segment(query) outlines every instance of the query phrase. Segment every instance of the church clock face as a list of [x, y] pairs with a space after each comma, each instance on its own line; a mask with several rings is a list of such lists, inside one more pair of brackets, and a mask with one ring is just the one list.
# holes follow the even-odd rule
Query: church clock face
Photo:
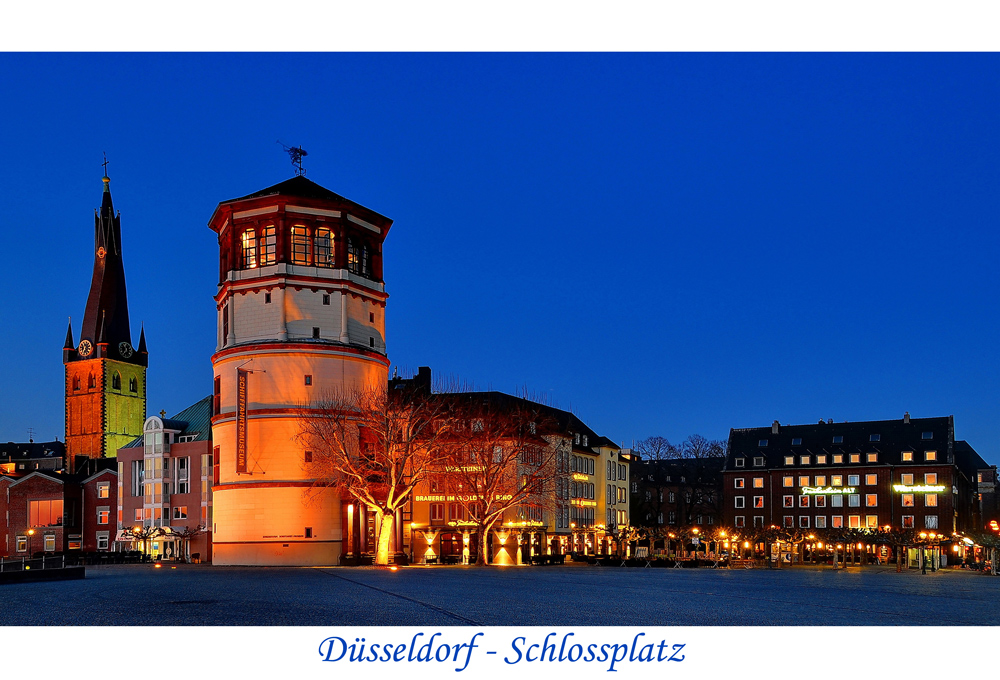
[[78, 351], [81, 356], [85, 357], [90, 355], [93, 350], [93, 346], [89, 340], [83, 340], [78, 347]]
[[106, 251], [104, 247], [103, 246], [98, 248], [97, 253], [98, 257], [102, 259], [106, 256]]
[[118, 347], [119, 352], [122, 357], [127, 359], [131, 357], [133, 353], [133, 350], [131, 346], [128, 342], [121, 342]]

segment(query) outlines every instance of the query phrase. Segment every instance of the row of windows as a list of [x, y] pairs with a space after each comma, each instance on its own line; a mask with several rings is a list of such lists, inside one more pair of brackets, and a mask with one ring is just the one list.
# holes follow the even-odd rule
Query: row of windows
[[[831, 461], [834, 465], [845, 464], [845, 454], [820, 454], [815, 456], [809, 455], [799, 455], [799, 465], [824, 465]], [[852, 464], [861, 464], [862, 454], [858, 453], [846, 454], [846, 460]], [[934, 462], [938, 460], [936, 451], [924, 451], [924, 462]], [[877, 463], [879, 454], [875, 451], [864, 454], [866, 463]], [[914, 462], [914, 451], [903, 451], [901, 455], [902, 462]], [[762, 468], [766, 464], [764, 456], [753, 457], [753, 466]], [[784, 457], [784, 465], [789, 466], [795, 465], [795, 456], [789, 455]], [[735, 458], [735, 467], [746, 467], [746, 461], [745, 457]]]
[[[714, 515], [705, 515], [699, 514], [695, 516], [695, 525], [701, 525], [705, 524], [710, 525], [714, 525]], [[677, 515], [676, 511], [669, 511], [667, 515], [667, 524], [672, 525], [677, 525]], [[657, 519], [658, 524], [664, 524], [664, 517], [663, 513], [659, 513]], [[646, 519], [647, 521], [651, 519], [651, 514], [647, 514]]]
[[[116, 371], [112, 376], [112, 389], [121, 391], [122, 387], [122, 379], [120, 374]], [[129, 391], [133, 393], [137, 393], [137, 380], [134, 376], [129, 379]], [[79, 376], [74, 376], [72, 390], [77, 391], [81, 390], [81, 381]], [[88, 378], [88, 389], [92, 389], [96, 388], [96, 378], [92, 373]]]
[[614, 504], [627, 502], [627, 489], [624, 487], [617, 487], [616, 485], [608, 484], [606, 488], [606, 504]]
[[[818, 508], [827, 506], [827, 495], [799, 495], [798, 500], [798, 507], [809, 507], [813, 504]], [[927, 493], [923, 495], [925, 507], [937, 507], [939, 499], [937, 493]], [[848, 507], [861, 507], [861, 494], [846, 494]], [[901, 494], [901, 507], [915, 507], [915, 494]], [[830, 495], [829, 500], [830, 507], [843, 507], [845, 495]], [[865, 507], [878, 507], [878, 494], [865, 494]], [[784, 508], [796, 507], [795, 495], [783, 495], [782, 504]], [[746, 496], [734, 496], [734, 508], [745, 508]], [[764, 508], [764, 496], [753, 496], [753, 508]]]
[[625, 481], [627, 478], [627, 466], [624, 464], [617, 464], [610, 460], [607, 463], [606, 473], [608, 481], [616, 481], [620, 480]]
[[[292, 263], [322, 267], [335, 267], [334, 233], [331, 229], [323, 227], [317, 228], [314, 236], [310, 237], [308, 227], [297, 225], [290, 229]], [[262, 228], [259, 236], [253, 228], [245, 230], [241, 236], [241, 267], [246, 270], [276, 264], [276, 233], [274, 225]], [[347, 237], [347, 259], [346, 268], [353, 273], [367, 277], [371, 277], [371, 252], [368, 244], [354, 237]]]
[[576, 482], [572, 482], [572, 497], [577, 498], [595, 499], [595, 485], [590, 483]]
[[[831, 486], [838, 487], [844, 486], [844, 475], [817, 475], [813, 476], [801, 475], [797, 478], [798, 486], [805, 487], [811, 486], [822, 487], [828, 485], [828, 479]], [[913, 485], [915, 478], [914, 473], [901, 473], [899, 482], [904, 485]], [[938, 485], [938, 473], [924, 473], [924, 484], [931, 485]], [[865, 486], [874, 486], [878, 484], [878, 475], [873, 473], [864, 474]], [[782, 486], [787, 488], [794, 487], [796, 482], [795, 476], [788, 475], [782, 477]], [[847, 475], [847, 486], [860, 486], [861, 475]], [[754, 477], [752, 480], [753, 488], [764, 488], [764, 477]], [[738, 489], [745, 488], [745, 478], [734, 478], [734, 487]]]
[[595, 474], [595, 463], [594, 459], [586, 457], [573, 455], [571, 459], [571, 472], [579, 472], [592, 475]]
[[[808, 529], [813, 528], [819, 529], [832, 528], [837, 529], [845, 527], [844, 516], [838, 515], [829, 517], [829, 525], [826, 516], [818, 515], [814, 517], [806, 516], [798, 516], [798, 528]], [[879, 527], [877, 515], [848, 515], [846, 528], [859, 528], [875, 529]], [[938, 515], [924, 515], [924, 527], [930, 529], [938, 529]], [[915, 528], [915, 515], [902, 515], [902, 528], [907, 529]], [[796, 528], [795, 516], [785, 515], [782, 523], [784, 528]], [[746, 526], [746, 516], [735, 516], [735, 527], [740, 528]], [[753, 516], [753, 527], [764, 527], [764, 516]]]
[[[836, 435], [832, 437], [832, 444], [843, 444], [844, 439], [843, 435]], [[933, 432], [929, 431], [924, 431], [921, 435], [921, 440], [928, 440], [933, 439]], [[880, 434], [869, 434], [869, 442], [879, 442], [881, 438]], [[791, 442], [791, 446], [802, 446], [802, 438], [793, 438]], [[758, 447], [767, 447], [769, 442], [767, 439], [760, 439], [758, 443]]]

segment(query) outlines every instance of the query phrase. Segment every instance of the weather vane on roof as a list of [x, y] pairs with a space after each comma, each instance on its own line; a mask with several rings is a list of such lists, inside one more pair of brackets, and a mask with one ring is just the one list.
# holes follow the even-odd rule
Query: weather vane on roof
[[306, 151], [301, 146], [297, 147], [289, 147], [278, 140], [277, 142], [281, 145], [290, 158], [292, 163], [296, 168], [295, 172], [296, 176], [305, 175], [306, 171], [302, 168], [302, 158], [308, 155]]

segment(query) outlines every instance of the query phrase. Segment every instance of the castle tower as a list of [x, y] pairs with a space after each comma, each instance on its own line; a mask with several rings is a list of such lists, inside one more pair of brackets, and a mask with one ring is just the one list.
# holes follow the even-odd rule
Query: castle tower
[[302, 408], [341, 386], [386, 384], [389, 364], [384, 341], [385, 290], [382, 275], [382, 245], [392, 221], [299, 176], [250, 195], [220, 203], [208, 224], [219, 236], [220, 276], [216, 301], [218, 316], [217, 350], [212, 359], [215, 381], [213, 436], [217, 468], [213, 500], [214, 564], [308, 565], [337, 563], [342, 549], [341, 504], [337, 490], [316, 488], [307, 453], [297, 439]]
[[110, 179], [105, 175], [102, 205], [95, 215], [94, 271], [82, 326], [79, 345], [74, 343], [72, 325], [68, 328], [63, 350], [65, 370], [65, 433], [67, 470], [75, 471], [75, 457], [84, 456], [91, 458], [114, 457], [118, 449], [141, 434], [146, 411], [146, 369], [148, 362], [144, 333], [140, 333], [139, 348], [132, 347], [121, 243], [120, 215], [115, 214], [110, 191]]

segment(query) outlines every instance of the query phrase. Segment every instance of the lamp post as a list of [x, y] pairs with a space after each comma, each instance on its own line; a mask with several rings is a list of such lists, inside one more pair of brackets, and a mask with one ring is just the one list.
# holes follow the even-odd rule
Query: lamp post
[[35, 533], [35, 529], [29, 529], [27, 533], [28, 535], [28, 547], [29, 559], [33, 556], [32, 548], [33, 542], [33, 536]]

